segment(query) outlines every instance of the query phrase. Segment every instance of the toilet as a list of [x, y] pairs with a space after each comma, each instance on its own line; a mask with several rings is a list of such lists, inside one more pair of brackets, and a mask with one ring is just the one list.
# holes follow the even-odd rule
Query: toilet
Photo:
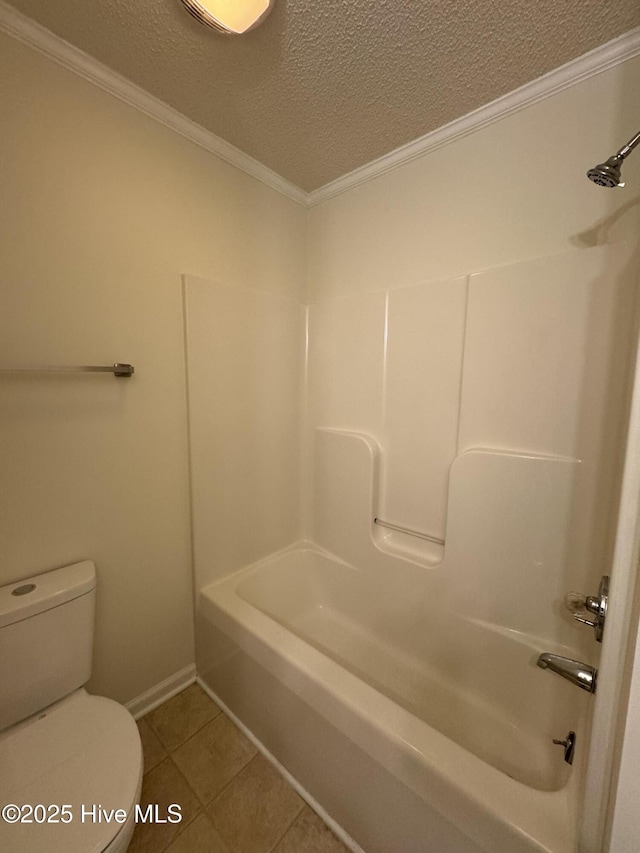
[[124, 853], [130, 843], [140, 797], [143, 769], [142, 749], [137, 726], [128, 711], [113, 700], [88, 694], [83, 687], [91, 675], [96, 583], [94, 562], [84, 561], [0, 588], [0, 808], [10, 803], [20, 808], [23, 821], [12, 823], [0, 817], [0, 850], [16, 853]]

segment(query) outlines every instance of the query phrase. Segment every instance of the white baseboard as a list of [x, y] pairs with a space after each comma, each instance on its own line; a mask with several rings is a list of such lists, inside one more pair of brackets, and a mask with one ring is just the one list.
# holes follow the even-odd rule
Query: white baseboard
[[260, 752], [276, 769], [299, 795], [322, 820], [352, 853], [365, 853], [357, 843], [324, 809], [315, 799], [286, 769], [264, 745], [237, 717], [219, 697], [208, 686], [201, 678], [197, 676], [196, 681], [199, 685], [222, 710], [225, 714], [257, 748]]
[[125, 706], [136, 720], [142, 717], [196, 681], [196, 669], [195, 664], [191, 664], [153, 687], [129, 702]]

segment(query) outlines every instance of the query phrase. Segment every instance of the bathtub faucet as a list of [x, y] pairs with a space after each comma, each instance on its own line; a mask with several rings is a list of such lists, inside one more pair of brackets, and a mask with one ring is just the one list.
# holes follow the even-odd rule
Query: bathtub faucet
[[548, 669], [560, 675], [574, 684], [591, 693], [595, 693], [597, 677], [597, 669], [581, 662], [557, 655], [549, 653], [542, 653], [537, 660], [537, 666], [543, 669]]

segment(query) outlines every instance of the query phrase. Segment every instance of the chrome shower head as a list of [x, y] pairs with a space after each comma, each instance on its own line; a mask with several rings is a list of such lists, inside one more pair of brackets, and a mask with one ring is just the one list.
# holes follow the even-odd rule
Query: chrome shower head
[[621, 182], [621, 167], [623, 160], [616, 155], [614, 155], [605, 162], [594, 167], [587, 172], [587, 177], [592, 181], [600, 186], [609, 187], [624, 187], [624, 183]]
[[621, 167], [624, 160], [640, 142], [640, 131], [622, 148], [605, 162], [594, 167], [587, 172], [587, 177], [592, 181], [600, 186], [609, 187], [624, 187], [625, 183], [621, 182]]

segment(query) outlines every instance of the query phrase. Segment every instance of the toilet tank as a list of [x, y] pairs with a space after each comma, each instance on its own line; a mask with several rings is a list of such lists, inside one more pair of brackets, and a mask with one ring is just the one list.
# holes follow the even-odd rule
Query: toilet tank
[[41, 710], [85, 684], [91, 675], [96, 583], [95, 567], [92, 561], [85, 561], [26, 579], [0, 588], [0, 731]]

